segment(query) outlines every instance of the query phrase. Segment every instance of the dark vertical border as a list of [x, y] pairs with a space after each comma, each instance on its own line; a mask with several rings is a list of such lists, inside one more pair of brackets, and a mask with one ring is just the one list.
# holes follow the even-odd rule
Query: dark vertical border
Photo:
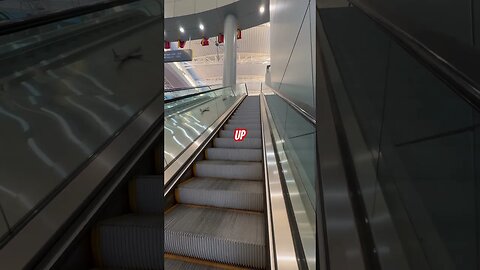
[[[319, 134], [320, 134], [319, 126], [317, 123], [316, 128], [316, 156], [317, 164], [315, 190], [316, 192], [316, 210], [315, 208], [316, 216], [316, 261], [317, 269], [324, 270], [330, 270], [330, 257], [328, 251], [328, 245], [325, 218], [325, 209], [322, 202], [324, 201], [323, 192], [321, 183], [320, 162], [319, 148], [320, 142]], [[322, 82], [322, 77], [320, 74], [321, 52], [319, 44], [319, 23], [320, 19], [319, 2], [322, 0], [316, 0], [316, 12], [315, 21], [316, 28], [315, 59], [316, 71], [315, 78], [316, 82], [314, 91], [316, 92]], [[320, 95], [315, 93], [315, 112], [317, 121], [322, 119], [320, 115], [321, 110], [317, 109], [321, 106]]]

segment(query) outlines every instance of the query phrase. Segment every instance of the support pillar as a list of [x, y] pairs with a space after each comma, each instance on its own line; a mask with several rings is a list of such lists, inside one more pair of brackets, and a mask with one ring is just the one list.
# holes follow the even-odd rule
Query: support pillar
[[223, 86], [232, 86], [236, 85], [236, 67], [237, 63], [236, 59], [237, 53], [236, 36], [236, 32], [238, 27], [237, 18], [233, 15], [227, 15], [224, 22], [224, 46], [223, 81]]

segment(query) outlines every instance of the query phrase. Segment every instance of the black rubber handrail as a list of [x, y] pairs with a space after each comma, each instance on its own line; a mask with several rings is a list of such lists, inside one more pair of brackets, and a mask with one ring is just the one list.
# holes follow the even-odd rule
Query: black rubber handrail
[[174, 88], [168, 89], [164, 89], [164, 92], [172, 92], [184, 90], [194, 89], [199, 88], [203, 88], [207, 87], [211, 89], [213, 88], [211, 87], [219, 87], [219, 85], [207, 85], [203, 86], [199, 86], [185, 87]]
[[215, 91], [223, 89], [230, 87], [228, 86], [226, 87], [221, 87], [214, 89], [209, 90], [191, 94], [183, 96], [177, 97], [170, 99], [164, 101], [164, 103], [169, 103], [183, 99], [199, 95], [212, 92]]
[[4, 35], [48, 24], [84, 15], [112, 8], [113, 7], [127, 4], [140, 1], [141, 0], [113, 0], [107, 1], [90, 5], [78, 7], [60, 11], [38, 16], [39, 17], [32, 17], [25, 20], [8, 23], [0, 25], [0, 35]]
[[379, 25], [398, 41], [400, 45], [413, 55], [426, 66], [430, 68], [439, 77], [451, 86], [452, 90], [475, 108], [480, 111], [480, 85], [468, 76], [457, 67], [432, 50], [426, 45], [398, 26], [383, 16], [368, 5], [363, 3], [361, 0], [348, 0], [351, 4], [360, 10]]

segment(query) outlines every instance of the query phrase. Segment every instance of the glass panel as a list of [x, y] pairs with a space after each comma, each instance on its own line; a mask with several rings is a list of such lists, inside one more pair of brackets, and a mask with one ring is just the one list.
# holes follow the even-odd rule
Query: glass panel
[[[184, 89], [177, 89], [165, 90], [164, 93], [164, 99], [165, 101], [181, 97], [198, 93], [214, 89], [216, 89], [209, 86], [204, 86], [200, 87], [196, 87]], [[217, 87], [215, 88], [219, 88], [221, 87]]]
[[38, 205], [58, 190], [67, 179], [105, 144], [109, 141], [154, 98], [160, 94], [161, 84], [158, 80], [158, 71], [163, 66], [162, 53], [156, 44], [162, 44], [162, 11], [162, 7], [154, 0], [145, 0], [70, 19], [0, 37], [0, 44], [5, 44], [0, 51], [0, 69], [1, 87], [0, 104], [0, 123], [2, 127], [0, 146], [0, 200], [9, 224], [13, 226], [38, 209]]
[[[332, 52], [330, 56], [335, 62], [326, 61], [328, 74], [340, 73], [341, 82], [331, 78], [333, 94], [339, 108], [341, 119], [349, 120], [342, 123], [351, 149], [366, 149], [363, 153], [352, 153], [357, 172], [357, 176], [365, 203], [367, 217], [383, 269], [393, 269], [385, 265], [404, 256], [411, 269], [453, 269], [472, 270], [480, 268], [479, 251], [480, 230], [479, 219], [479, 152], [478, 131], [480, 115], [478, 111], [458, 95], [439, 75], [434, 73], [408, 52], [376, 24], [359, 10], [353, 7], [321, 9], [320, 15]], [[360, 170], [365, 170], [367, 164], [372, 168], [373, 174], [361, 174]], [[353, 120], [359, 127], [359, 140], [355, 140], [355, 125], [351, 124]], [[386, 224], [392, 224], [393, 232], [386, 234]], [[396, 251], [395, 246], [400, 246], [400, 252]]]
[[0, 3], [0, 24], [2, 20], [6, 23], [31, 19], [36, 17], [40, 17], [54, 13], [84, 6], [89, 6], [98, 3], [104, 3], [110, 1], [100, 0], [87, 0], [89, 1], [82, 0], [60, 1], [25, 0], [2, 0]]
[[165, 103], [165, 134], [164, 138], [165, 142], [165, 159], [167, 166], [170, 164], [204, 132], [224, 113], [239, 99], [246, 95], [246, 89], [244, 84], [233, 87], [226, 87], [191, 96]]
[[316, 175], [316, 132], [315, 125], [307, 120], [287, 103], [268, 89], [264, 89], [266, 99], [272, 117], [269, 121], [274, 133], [276, 145], [276, 149], [291, 204], [295, 221], [299, 236], [299, 244], [305, 257], [300, 259], [305, 261], [309, 269], [315, 269], [316, 257], [316, 236], [315, 232], [316, 226], [315, 213], [316, 195], [315, 191]]

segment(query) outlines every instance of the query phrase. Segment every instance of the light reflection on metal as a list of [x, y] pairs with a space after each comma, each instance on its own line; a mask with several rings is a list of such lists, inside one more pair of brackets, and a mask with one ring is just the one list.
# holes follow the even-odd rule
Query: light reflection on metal
[[71, 104], [75, 107], [79, 109], [87, 114], [93, 118], [99, 125], [108, 135], [113, 134], [114, 130], [110, 127], [108, 123], [104, 121], [95, 113], [89, 109], [82, 105], [76, 102], [70, 97], [66, 97], [65, 99]]
[[36, 96], [41, 96], [41, 94], [39, 90], [29, 83], [25, 81], [24, 81], [20, 83], [23, 86], [33, 95]]
[[71, 91], [77, 95], [81, 95], [84, 94], [80, 91], [68, 81], [69, 80], [64, 79], [56, 74], [56, 73], [51, 70], [47, 70], [46, 73], [51, 77], [61, 82]]
[[67, 172], [59, 165], [49, 158], [46, 153], [41, 150], [32, 138], [27, 138], [27, 143], [34, 153], [47, 165], [55, 170], [60, 176], [65, 177], [67, 176]]
[[55, 118], [58, 121], [65, 132], [68, 138], [69, 137], [71, 141], [75, 143], [85, 154], [90, 155], [93, 151], [86, 146], [74, 133], [67, 122], [63, 117], [56, 113], [43, 107], [42, 106], [41, 110], [49, 114]]
[[111, 90], [106, 87], [94, 77], [93, 76], [78, 70], [71, 67], [68, 67], [68, 69], [72, 72], [77, 74], [87, 79], [93, 83], [93, 84], [106, 93], [110, 95], [112, 95], [114, 94]]
[[27, 132], [30, 128], [30, 124], [29, 126], [28, 122], [21, 118], [7, 111], [1, 107], [0, 108], [0, 113], [11, 118], [15, 120], [19, 123], [22, 128], [24, 132]]

